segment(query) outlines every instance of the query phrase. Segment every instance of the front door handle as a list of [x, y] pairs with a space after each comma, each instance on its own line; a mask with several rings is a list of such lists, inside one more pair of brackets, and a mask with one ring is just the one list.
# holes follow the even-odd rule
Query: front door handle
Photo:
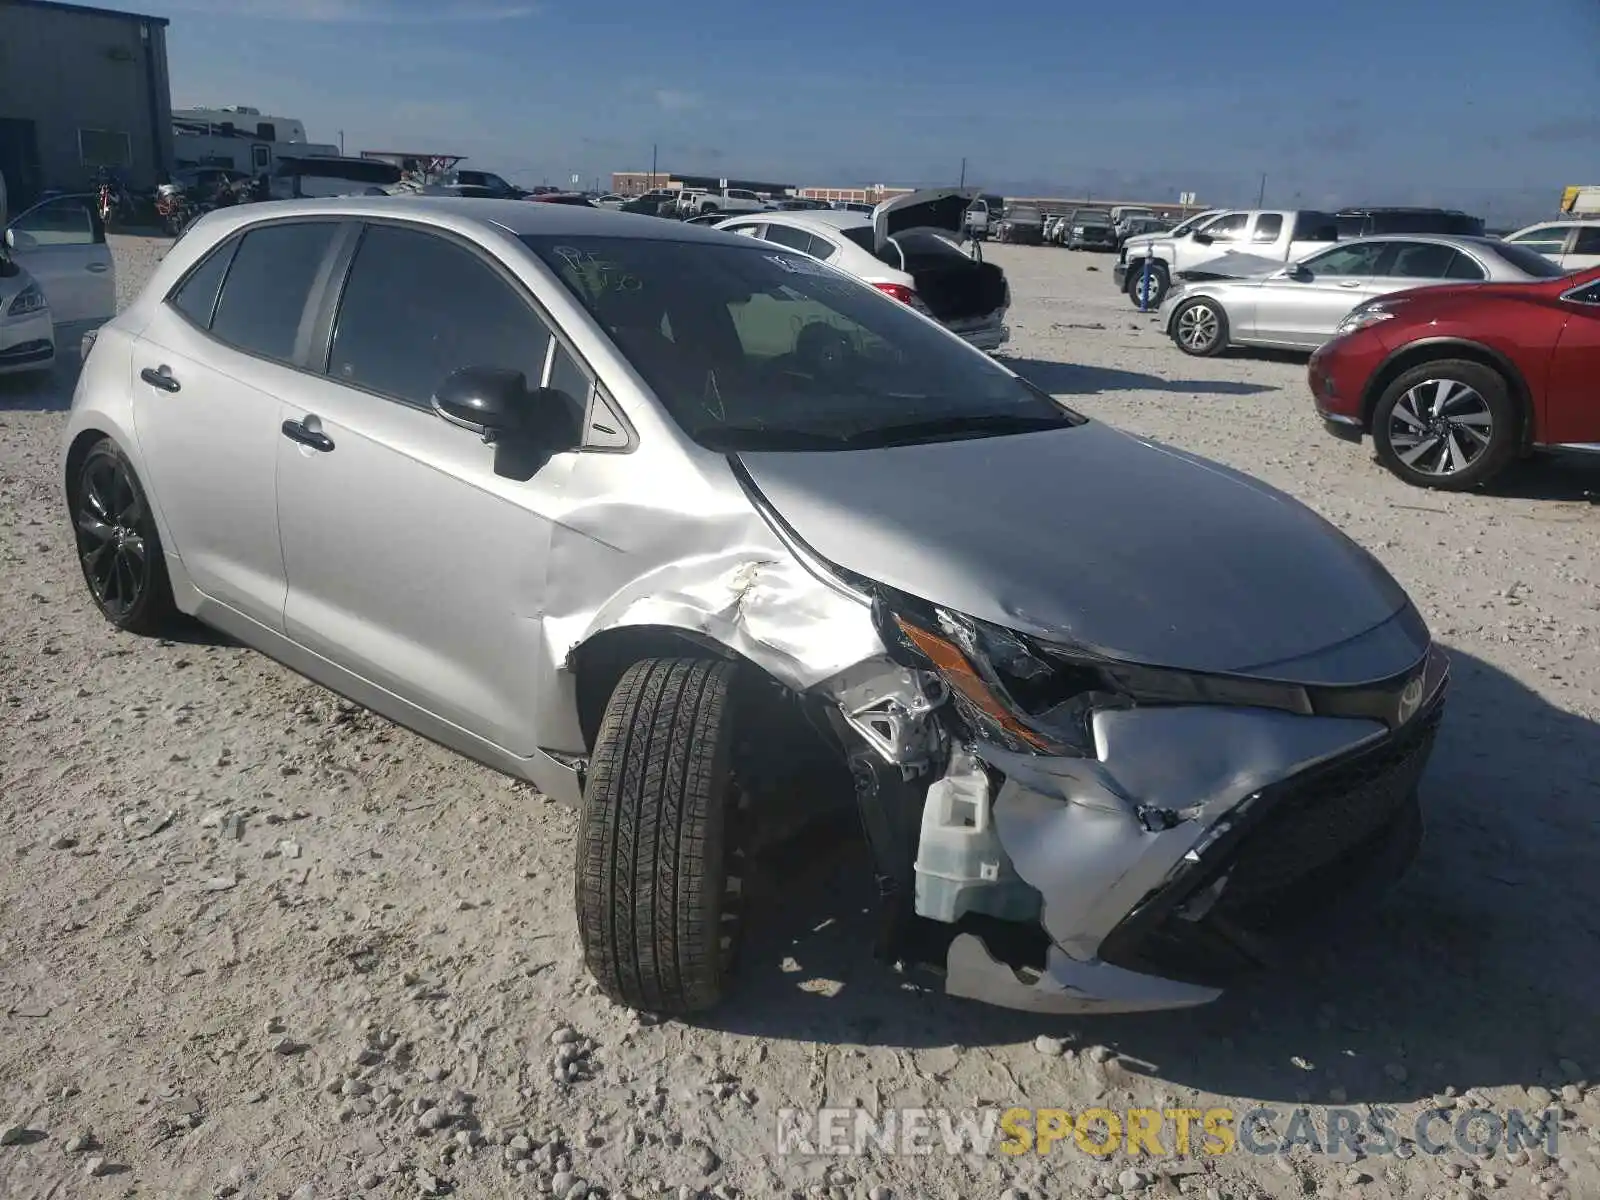
[[281, 428], [283, 435], [296, 442], [322, 452], [331, 452], [335, 447], [333, 440], [321, 430], [317, 417], [309, 416], [302, 420], [288, 420], [283, 422]]
[[176, 394], [180, 389], [180, 383], [172, 374], [170, 368], [165, 363], [153, 369], [148, 367], [141, 370], [140, 377], [146, 383], [161, 390]]
[[1360, 287], [1362, 282], [1361, 280], [1352, 279], [1341, 281], [1338, 286], [1347, 289], [1352, 289]]
[[86, 270], [95, 273], [104, 273], [109, 270], [108, 264], [96, 262], [87, 265]]

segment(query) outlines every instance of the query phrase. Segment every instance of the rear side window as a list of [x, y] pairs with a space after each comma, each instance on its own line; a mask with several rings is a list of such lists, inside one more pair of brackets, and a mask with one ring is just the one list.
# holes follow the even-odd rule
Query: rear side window
[[530, 389], [541, 386], [551, 333], [511, 284], [473, 253], [443, 237], [413, 229], [374, 224], [364, 232], [345, 285], [333, 337], [327, 373], [336, 381], [353, 385], [426, 409], [439, 384], [452, 372], [467, 367], [492, 367], [522, 371]]
[[1446, 273], [1446, 278], [1464, 281], [1483, 281], [1488, 277], [1482, 266], [1465, 254], [1458, 251], [1452, 260]]
[[1438, 279], [1448, 277], [1450, 269], [1457, 254], [1453, 247], [1437, 243], [1417, 243], [1399, 243], [1387, 274], [1395, 277]]
[[223, 245], [215, 249], [193, 269], [170, 297], [171, 304], [193, 323], [203, 329], [210, 330], [219, 292], [238, 244], [238, 238], [231, 238]]
[[809, 254], [812, 239], [810, 234], [805, 231], [781, 224], [772, 223], [767, 226], [765, 240], [772, 242]]
[[1577, 234], [1572, 253], [1582, 255], [1600, 255], [1600, 225], [1580, 228]]
[[239, 243], [216, 305], [210, 331], [217, 337], [240, 350], [284, 362], [292, 361], [299, 324], [314, 281], [338, 226], [330, 222], [295, 222], [270, 225], [247, 232]]
[[1268, 213], [1258, 215], [1251, 237], [1253, 243], [1271, 243], [1276, 241], [1281, 234], [1283, 226], [1283, 215], [1275, 213]]

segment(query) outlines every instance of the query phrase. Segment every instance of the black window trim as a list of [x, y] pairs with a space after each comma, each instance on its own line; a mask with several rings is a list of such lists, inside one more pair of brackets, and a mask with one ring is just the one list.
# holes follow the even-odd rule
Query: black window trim
[[[1560, 299], [1567, 302], [1589, 306], [1600, 306], [1600, 278], [1592, 279], [1568, 289], [1560, 294]], [[1583, 293], [1593, 291], [1594, 299], [1585, 299]]]
[[[192, 328], [207, 336], [212, 337], [210, 327], [237, 250], [242, 241], [242, 235], [232, 234], [203, 254], [185, 271], [169, 290], [163, 299], [163, 304]], [[215, 258], [226, 253], [227, 260], [203, 325], [196, 321], [177, 304], [178, 297], [195, 275]]]
[[[540, 380], [534, 386], [544, 386], [553, 373], [556, 347], [562, 348], [589, 379], [588, 395], [581, 398], [584, 405], [583, 434], [586, 443], [596, 412], [596, 391], [604, 387], [599, 372], [571, 343], [552, 316], [527, 286], [481, 245], [453, 230], [425, 222], [382, 216], [365, 216], [349, 219], [354, 230], [329, 266], [311, 326], [306, 359], [306, 372], [331, 384], [430, 415], [446, 424], [451, 423], [436, 409], [350, 381], [334, 378], [329, 371], [335, 323], [360, 243], [368, 227], [383, 226], [438, 237], [468, 252], [504, 281], [550, 333]], [[606, 405], [607, 412], [615, 414], [623, 424], [628, 444], [616, 447], [579, 445], [577, 453], [621, 454], [634, 452], [639, 443], [636, 428], [614, 399]], [[603, 388], [609, 398], [613, 391]]]
[[[348, 227], [358, 223], [352, 218], [335, 214], [308, 214], [262, 220], [237, 228], [211, 250], [201, 255], [164, 297], [163, 304], [193, 328], [197, 329], [211, 341], [233, 352], [276, 366], [308, 374], [316, 373], [307, 369], [309, 346], [308, 337], [309, 329], [308, 318], [320, 301], [320, 290], [345, 239], [349, 237]], [[297, 328], [296, 339], [290, 359], [283, 359], [240, 346], [216, 334], [212, 329], [218, 305], [227, 285], [238, 248], [249, 233], [266, 228], [292, 224], [321, 224], [335, 227], [327, 250], [313, 277]], [[200, 266], [231, 242], [230, 261], [219, 286], [206, 327], [200, 328], [174, 302], [177, 292]]]

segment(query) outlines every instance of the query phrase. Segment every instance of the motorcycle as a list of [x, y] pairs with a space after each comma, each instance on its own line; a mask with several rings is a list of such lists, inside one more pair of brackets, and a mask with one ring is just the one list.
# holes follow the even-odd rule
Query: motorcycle
[[125, 185], [116, 175], [102, 167], [97, 173], [96, 201], [98, 214], [102, 224], [109, 226], [115, 218], [119, 219], [132, 212], [132, 200]]

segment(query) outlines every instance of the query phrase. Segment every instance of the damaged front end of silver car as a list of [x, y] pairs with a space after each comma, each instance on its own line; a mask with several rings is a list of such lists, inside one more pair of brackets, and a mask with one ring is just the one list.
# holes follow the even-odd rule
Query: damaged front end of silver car
[[[579, 712], [564, 749], [578, 763], [616, 674], [630, 659], [683, 646], [744, 661], [754, 681], [747, 730], [756, 744], [744, 784], [790, 792], [793, 803], [768, 805], [774, 841], [835, 800], [855, 807], [870, 848], [883, 919], [876, 949], [885, 961], [940, 970], [948, 993], [1027, 1011], [1131, 1011], [1205, 1004], [1234, 979], [1276, 958], [1291, 921], [1398, 875], [1413, 856], [1421, 833], [1416, 791], [1441, 712], [1449, 668], [1409, 601], [1371, 629], [1275, 667], [1234, 674], [1134, 665], [1121, 655], [1003, 627], [923, 600], [821, 559], [752, 488], [746, 505], [697, 512], [695, 547], [676, 546], [659, 509], [573, 511], [552, 546], [553, 601], [542, 620], [547, 646], [566, 647], [556, 673], [577, 703], [553, 695], [552, 710]], [[659, 565], [624, 580], [598, 605], [584, 582], [594, 577], [587, 521], [603, 521], [609, 542]]]
[[1315, 686], [1133, 666], [1071, 646], [1053, 645], [877, 588], [872, 613], [887, 654], [827, 682], [839, 723], [855, 737], [852, 763], [861, 815], [873, 852], [887, 921], [879, 951], [891, 959], [942, 966], [948, 993], [1038, 1012], [1131, 1011], [1196, 1005], [1215, 999], [1231, 981], [1279, 958], [1305, 922], [1341, 899], [1391, 883], [1409, 865], [1421, 837], [1417, 789], [1442, 709], [1449, 666], [1410, 607], [1364, 639], [1391, 652], [1398, 642], [1422, 648], [1408, 669], [1364, 685]]

